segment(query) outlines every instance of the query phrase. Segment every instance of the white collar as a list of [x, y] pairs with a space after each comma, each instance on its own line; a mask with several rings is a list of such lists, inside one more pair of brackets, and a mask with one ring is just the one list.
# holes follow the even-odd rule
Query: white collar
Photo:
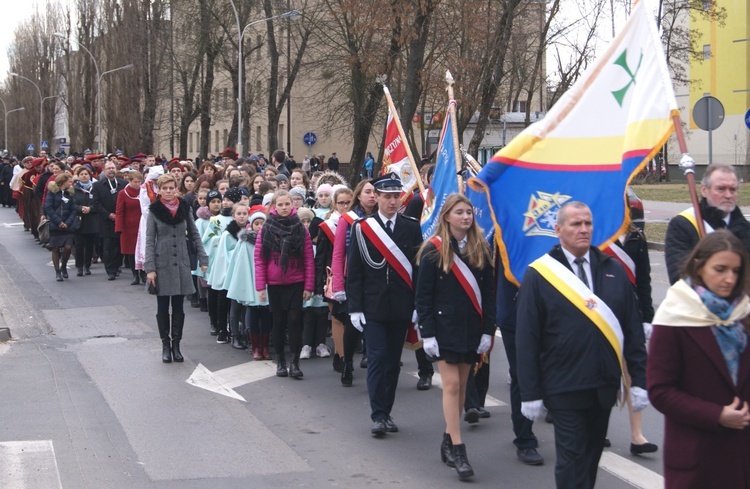
[[[563, 247], [561, 245], [561, 248], [566, 258], [573, 269], [574, 271], [577, 269], [573, 268], [573, 267], [575, 263], [576, 257], [571, 253]], [[587, 264], [590, 264], [590, 251], [591, 250], [587, 251], [583, 257], [586, 261]]]
[[395, 225], [397, 214], [395, 214], [392, 218], [388, 218], [378, 210], [378, 215], [381, 220], [383, 224], [387, 226], [387, 221], [391, 220], [392, 224], [391, 229], [392, 231], [394, 227], [395, 229]]

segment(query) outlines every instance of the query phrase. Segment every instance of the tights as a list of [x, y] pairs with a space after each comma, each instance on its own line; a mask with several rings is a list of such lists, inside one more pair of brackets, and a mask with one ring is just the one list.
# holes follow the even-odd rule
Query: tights
[[170, 311], [169, 312], [170, 298], [171, 300], [172, 310], [172, 314], [184, 314], [183, 304], [184, 300], [184, 295], [163, 296], [159, 295], [161, 296], [157, 296], [157, 314], [161, 315], [164, 314], [168, 315]]
[[251, 334], [269, 333], [271, 331], [272, 321], [270, 310], [268, 306], [251, 306], [246, 308], [245, 314], [245, 319], [246, 329], [249, 329]]
[[302, 283], [286, 285], [268, 285], [268, 291], [269, 303], [271, 308], [273, 321], [272, 336], [274, 346], [277, 354], [280, 358], [284, 357], [285, 336], [288, 335], [290, 352], [294, 360], [298, 360], [302, 346]]
[[[61, 248], [56, 247], [52, 249], [52, 259], [54, 268], [56, 272], [61, 271], [61, 264], [63, 269], [66, 268], [68, 261], [72, 251], [72, 245], [68, 245]], [[60, 258], [61, 256], [60, 251], [62, 248], [62, 261], [60, 264]]]

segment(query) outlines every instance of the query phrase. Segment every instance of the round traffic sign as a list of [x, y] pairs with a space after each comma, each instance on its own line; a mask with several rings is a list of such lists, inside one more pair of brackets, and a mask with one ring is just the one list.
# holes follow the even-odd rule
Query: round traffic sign
[[749, 108], [747, 112], [746, 112], [744, 120], [747, 128], [750, 129], [750, 110]]
[[721, 126], [725, 116], [724, 108], [720, 101], [714, 97], [710, 96], [704, 96], [696, 102], [693, 108], [693, 118], [697, 126], [701, 129], [707, 131], [716, 129]]
[[317, 136], [312, 132], [306, 132], [303, 137], [303, 141], [307, 146], [311, 146], [315, 144], [317, 140]]

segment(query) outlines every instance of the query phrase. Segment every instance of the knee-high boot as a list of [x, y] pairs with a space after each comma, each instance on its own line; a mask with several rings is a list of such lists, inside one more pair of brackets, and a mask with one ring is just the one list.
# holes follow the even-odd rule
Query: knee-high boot
[[262, 356], [264, 360], [271, 360], [272, 358], [269, 349], [270, 333], [260, 333], [260, 340], [261, 346]]
[[250, 333], [250, 340], [252, 351], [254, 361], [255, 360], [261, 360], [263, 359], [261, 342], [259, 334], [255, 333]]
[[180, 350], [180, 343], [182, 336], [185, 317], [184, 313], [181, 314], [173, 313], [171, 324], [171, 328], [172, 339], [171, 350], [172, 356], [175, 362], [183, 362], [184, 358]]
[[159, 332], [163, 347], [162, 356], [162, 361], [165, 363], [171, 363], [172, 361], [171, 345], [169, 333], [170, 333], [170, 314], [157, 314], [156, 316]]

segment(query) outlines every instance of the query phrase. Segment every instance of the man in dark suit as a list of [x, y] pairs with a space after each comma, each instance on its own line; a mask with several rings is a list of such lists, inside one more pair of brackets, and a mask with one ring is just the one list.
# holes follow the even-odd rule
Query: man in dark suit
[[521, 392], [521, 413], [529, 419], [536, 419], [543, 413], [543, 403], [551, 412], [555, 431], [556, 459], [555, 475], [557, 488], [586, 489], [594, 487], [599, 461], [604, 445], [611, 408], [616, 402], [622, 376], [621, 363], [625, 361], [632, 380], [631, 397], [635, 411], [644, 409], [649, 403], [645, 388], [645, 371], [646, 359], [645, 340], [634, 292], [622, 266], [614, 259], [591, 246], [592, 216], [590, 209], [582, 202], [569, 202], [560, 208], [555, 229], [560, 242], [550, 252], [531, 264], [526, 272], [518, 293], [516, 331], [517, 374]]
[[327, 170], [332, 171], [338, 172], [339, 170], [340, 165], [339, 161], [335, 152], [333, 152], [331, 157], [328, 159], [327, 164]]
[[391, 416], [400, 369], [400, 359], [407, 328], [415, 319], [413, 284], [416, 280], [415, 256], [422, 242], [421, 229], [418, 220], [397, 214], [403, 184], [394, 172], [372, 180], [378, 200], [378, 211], [370, 216], [356, 221], [353, 225], [346, 288], [350, 318], [354, 327], [365, 334], [368, 358], [367, 381], [372, 421], [371, 434], [381, 436], [387, 432], [396, 433], [398, 429]]
[[115, 217], [117, 194], [128, 184], [123, 180], [117, 177], [117, 167], [114, 162], [109, 161], [104, 164], [102, 177], [92, 185], [93, 207], [94, 211], [99, 217], [99, 236], [102, 241], [102, 259], [109, 280], [114, 280], [119, 273], [121, 259], [119, 237], [115, 231]]

